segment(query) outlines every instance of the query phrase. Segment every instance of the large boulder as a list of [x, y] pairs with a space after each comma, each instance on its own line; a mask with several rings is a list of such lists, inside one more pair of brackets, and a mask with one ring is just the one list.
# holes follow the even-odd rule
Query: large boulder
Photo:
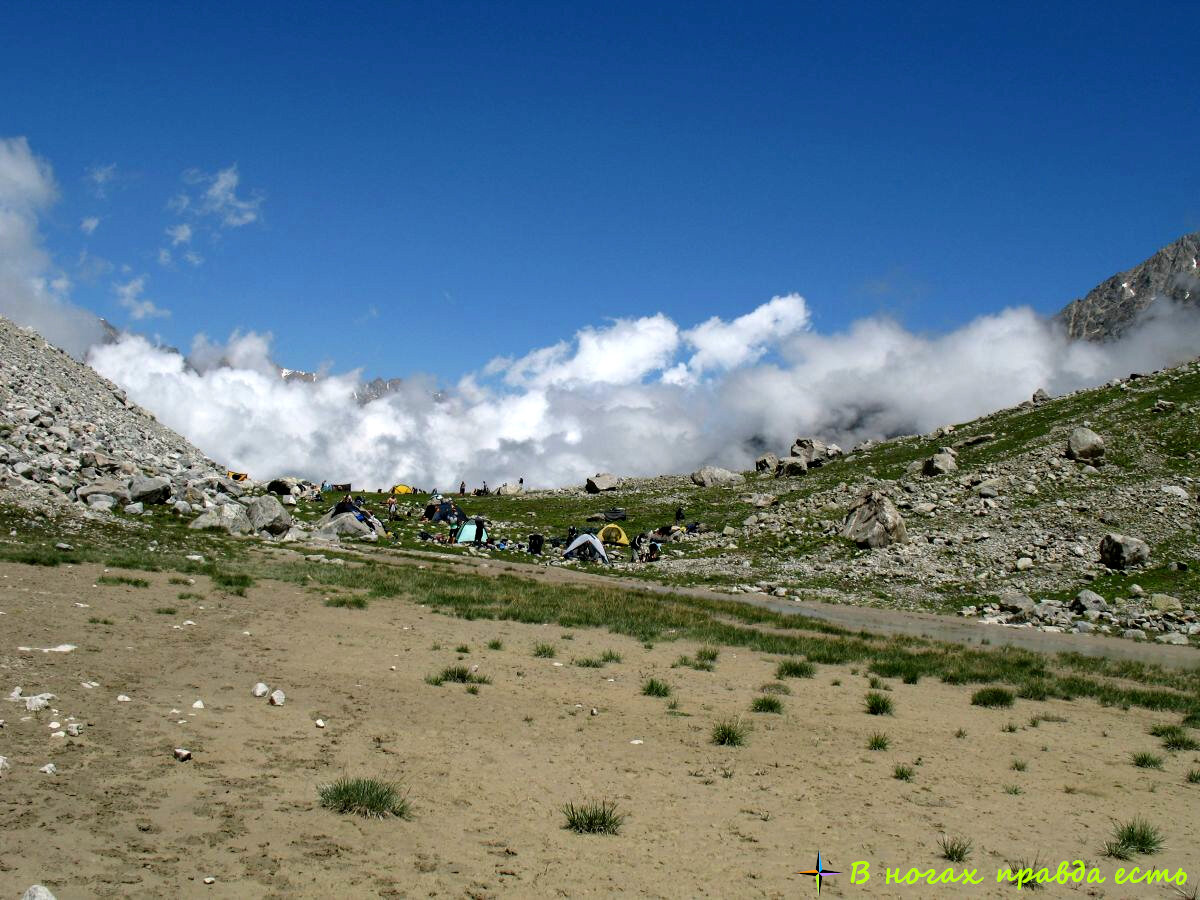
[[268, 484], [266, 490], [271, 494], [282, 497], [289, 496], [300, 492], [299, 483], [298, 479], [290, 477], [272, 479]]
[[614, 490], [618, 487], [619, 481], [617, 477], [609, 473], [599, 473], [586, 480], [585, 488], [588, 493], [598, 493], [606, 491]]
[[737, 484], [743, 483], [746, 479], [739, 473], [713, 466], [705, 466], [691, 474], [691, 479], [694, 484], [703, 487]]
[[811, 438], [798, 438], [789, 450], [791, 458], [803, 459], [808, 468], [818, 467], [835, 458], [842, 455], [843, 451], [835, 444], [828, 445], [819, 440]]
[[244, 506], [238, 503], [225, 503], [214, 507], [199, 516], [187, 525], [191, 529], [200, 529], [215, 528], [223, 530], [231, 534], [243, 534], [252, 532], [254, 528]]
[[86, 501], [90, 495], [96, 494], [109, 496], [120, 502], [127, 503], [132, 502], [132, 497], [129, 490], [128, 481], [124, 479], [104, 478], [93, 482], [77, 490], [77, 495], [80, 500]]
[[958, 470], [954, 455], [946, 451], [942, 451], [925, 460], [922, 466], [922, 473], [929, 477], [950, 473]]
[[523, 486], [516, 484], [511, 484], [506, 482], [500, 485], [496, 490], [495, 494], [502, 496], [513, 496], [523, 494], [524, 490]]
[[165, 503], [171, 495], [173, 486], [169, 478], [161, 476], [135, 476], [132, 480], [129, 487], [129, 493], [133, 502], [140, 502], [150, 504], [158, 504]]
[[1150, 548], [1146, 542], [1139, 538], [1112, 533], [1105, 535], [1101, 542], [1099, 550], [1102, 562], [1110, 568], [1121, 569], [1147, 562], [1150, 556]]
[[334, 516], [327, 516], [318, 522], [318, 527], [313, 536], [320, 540], [336, 540], [342, 537], [375, 540], [378, 536], [375, 529], [369, 524], [361, 520], [353, 513], [344, 513]]
[[804, 475], [807, 471], [808, 467], [807, 463], [803, 457], [789, 457], [779, 461], [776, 467], [775, 473], [776, 477], [788, 477]]
[[235, 498], [241, 497], [244, 493], [244, 487], [238, 482], [228, 477], [220, 477], [216, 479], [216, 490]]
[[773, 473], [776, 469], [779, 463], [779, 458], [773, 453], [768, 452], [758, 457], [755, 461], [755, 468], [756, 472], [766, 472]]
[[887, 495], [877, 490], [870, 490], [859, 496], [845, 517], [841, 531], [842, 536], [853, 541], [860, 547], [880, 548], [896, 543], [904, 543], [907, 539], [906, 529], [903, 519], [898, 510]]
[[251, 523], [255, 532], [266, 531], [274, 536], [286, 533], [292, 524], [292, 518], [274, 494], [266, 494], [247, 501], [245, 505]]
[[1088, 462], [1094, 465], [1103, 459], [1105, 448], [1103, 438], [1089, 428], [1080, 426], [1073, 429], [1068, 439], [1066, 454], [1068, 458]]
[[1076, 596], [1070, 606], [1071, 610], [1081, 614], [1089, 611], [1102, 612], [1108, 611], [1108, 604], [1102, 596], [1088, 589], [1083, 589]]

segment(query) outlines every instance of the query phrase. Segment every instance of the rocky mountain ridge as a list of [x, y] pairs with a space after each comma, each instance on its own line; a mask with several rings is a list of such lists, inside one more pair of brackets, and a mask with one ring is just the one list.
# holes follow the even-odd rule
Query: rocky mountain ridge
[[1154, 255], [1133, 267], [1110, 277], [1084, 296], [1069, 303], [1056, 317], [1072, 338], [1099, 341], [1119, 338], [1158, 299], [1176, 303], [1194, 305], [1200, 297], [1200, 231], [1182, 237], [1158, 251]]

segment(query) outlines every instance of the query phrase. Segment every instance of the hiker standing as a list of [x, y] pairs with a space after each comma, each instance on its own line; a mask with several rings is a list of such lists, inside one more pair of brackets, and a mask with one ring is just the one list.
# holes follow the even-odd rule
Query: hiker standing
[[466, 493], [466, 487], [465, 480], [460, 482], [460, 495], [465, 497]]

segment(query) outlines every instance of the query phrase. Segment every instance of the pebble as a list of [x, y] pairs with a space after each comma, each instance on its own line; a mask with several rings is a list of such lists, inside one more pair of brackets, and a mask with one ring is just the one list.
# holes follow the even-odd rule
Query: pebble
[[284, 705], [286, 698], [285, 692], [277, 689], [270, 694], [269, 700], [269, 704], [273, 706], [280, 706]]
[[119, 694], [117, 698], [117, 702], [131, 702], [131, 698], [128, 696], [123, 694]]
[[204, 709], [205, 705], [202, 700], [198, 699], [192, 705], [192, 709]]
[[270, 693], [270, 688], [264, 683], [260, 682], [255, 684], [252, 692], [254, 697], [260, 698], [266, 696]]
[[317, 719], [314, 723], [317, 728], [322, 729], [326, 727], [323, 719]]
[[203, 879], [203, 883], [207, 885], [211, 885], [215, 883], [216, 879], [210, 876]]
[[48, 764], [40, 768], [39, 771], [45, 774], [50, 775], [56, 775], [58, 771], [54, 763], [48, 763]]
[[191, 752], [183, 748], [175, 748], [173, 754], [176, 760], [183, 762], [191, 760], [192, 756]]
[[645, 742], [644, 741], [640, 739], [635, 739], [630, 741], [631, 746], [632, 745], [641, 745]]
[[21, 897], [21, 900], [56, 900], [55, 895], [47, 888], [40, 884], [36, 884], [29, 887]]
[[81, 736], [83, 727], [80, 723], [71, 723], [66, 726], [66, 732], [69, 736], [76, 737]]
[[6, 771], [11, 769], [11, 765], [8, 758], [0, 755], [0, 777]]

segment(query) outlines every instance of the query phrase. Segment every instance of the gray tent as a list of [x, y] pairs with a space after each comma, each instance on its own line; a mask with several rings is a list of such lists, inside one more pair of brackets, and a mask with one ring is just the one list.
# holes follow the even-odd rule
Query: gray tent
[[591, 553], [606, 564], [611, 563], [603, 545], [596, 535], [589, 533], [582, 533], [575, 538], [564, 553], [564, 559], [576, 557], [585, 558], [587, 554]]

